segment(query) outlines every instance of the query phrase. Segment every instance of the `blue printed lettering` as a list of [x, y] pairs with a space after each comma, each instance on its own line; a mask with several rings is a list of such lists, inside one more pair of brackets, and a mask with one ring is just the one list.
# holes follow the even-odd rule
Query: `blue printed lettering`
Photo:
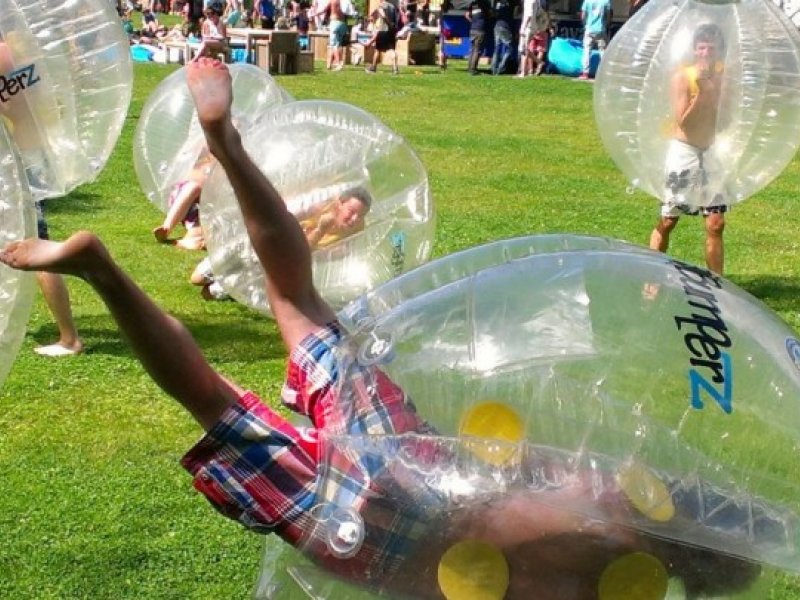
[[689, 374], [692, 407], [699, 410], [704, 408], [704, 403], [701, 397], [702, 392], [706, 392], [711, 399], [718, 404], [723, 411], [727, 414], [732, 413], [732, 378], [730, 377], [731, 365], [731, 359], [729, 353], [722, 353], [721, 360], [723, 369], [722, 374], [722, 391], [695, 369], [690, 369]]

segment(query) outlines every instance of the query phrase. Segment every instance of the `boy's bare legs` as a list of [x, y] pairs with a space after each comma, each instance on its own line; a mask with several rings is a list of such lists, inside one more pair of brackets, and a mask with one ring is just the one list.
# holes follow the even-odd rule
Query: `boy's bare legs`
[[705, 252], [705, 256], [707, 267], [712, 271], [723, 276], [724, 260], [724, 246], [723, 235], [725, 223], [723, 213], [711, 213], [706, 216], [704, 220], [706, 232]]
[[49, 345], [38, 347], [34, 350], [40, 355], [53, 357], [73, 355], [82, 352], [83, 346], [74, 323], [70, 303], [69, 294], [63, 278], [59, 274], [44, 272], [37, 272], [37, 279], [45, 301], [54, 319], [59, 332], [59, 338], [57, 342]]
[[181, 323], [158, 308], [115, 263], [99, 240], [89, 232], [79, 232], [62, 243], [33, 239], [12, 243], [0, 252], [0, 262], [16, 269], [75, 275], [86, 280], [102, 298], [139, 359], [154, 381], [165, 391], [181, 403], [206, 430], [212, 427], [227, 407], [236, 401], [241, 391], [214, 371], [206, 361], [190, 334]]
[[290, 352], [309, 334], [335, 319], [335, 313], [319, 295], [313, 285], [311, 265], [311, 252], [302, 230], [296, 219], [288, 210], [281, 196], [246, 153], [239, 134], [232, 124], [230, 110], [232, 99], [231, 79], [227, 67], [217, 60], [203, 58], [187, 66], [187, 83], [196, 105], [198, 117], [210, 149], [224, 169], [238, 200], [251, 243], [268, 277], [267, 290], [270, 305], [284, 341]]

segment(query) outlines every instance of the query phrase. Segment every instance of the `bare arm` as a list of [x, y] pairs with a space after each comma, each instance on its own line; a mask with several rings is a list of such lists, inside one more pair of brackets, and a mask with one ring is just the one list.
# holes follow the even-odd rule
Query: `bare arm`
[[708, 119], [716, 116], [716, 108], [719, 101], [719, 77], [707, 71], [700, 71], [697, 78], [697, 92], [694, 96], [690, 92], [690, 84], [689, 77], [685, 70], [681, 70], [673, 78], [671, 86], [671, 102], [677, 125], [686, 132], [708, 127]]

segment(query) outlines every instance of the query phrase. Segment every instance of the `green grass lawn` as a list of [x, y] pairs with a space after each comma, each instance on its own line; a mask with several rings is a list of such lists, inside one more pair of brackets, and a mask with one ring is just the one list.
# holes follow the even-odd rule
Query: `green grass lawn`
[[[219, 516], [195, 491], [176, 461], [201, 433], [192, 420], [149, 380], [118, 333], [103, 305], [82, 281], [70, 281], [74, 311], [87, 351], [79, 357], [56, 360], [35, 356], [33, 346], [54, 340], [55, 329], [40, 297], [36, 303], [20, 353], [0, 393], [0, 599], [247, 598], [257, 574], [264, 539]], [[468, 76], [456, 60], [444, 75], [435, 68], [404, 68], [400, 77], [391, 77], [385, 68], [373, 77], [352, 66], [340, 73], [277, 78], [297, 98], [328, 98], [352, 103], [377, 115], [409, 141], [426, 165], [438, 211], [437, 256], [501, 238], [544, 232], [574, 232], [603, 235], [644, 243], [657, 216], [657, 202], [641, 193], [626, 193], [626, 182], [603, 149], [594, 124], [591, 86], [556, 77], [523, 80]], [[285, 357], [274, 323], [235, 303], [205, 303], [186, 279], [200, 256], [155, 243], [150, 232], [162, 216], [141, 194], [132, 166], [132, 134], [145, 99], [171, 67], [138, 64], [131, 110], [115, 152], [98, 181], [48, 205], [51, 235], [58, 240], [81, 228], [98, 232], [117, 259], [155, 300], [188, 325], [216, 369], [277, 403]], [[776, 182], [729, 214], [726, 236], [728, 277], [772, 306], [796, 330], [800, 324], [800, 240], [800, 212], [796, 209], [800, 164], [795, 160]], [[700, 264], [704, 237], [701, 220], [685, 218], [674, 235], [673, 255]], [[787, 578], [774, 587], [774, 598], [800, 598], [800, 585]]]

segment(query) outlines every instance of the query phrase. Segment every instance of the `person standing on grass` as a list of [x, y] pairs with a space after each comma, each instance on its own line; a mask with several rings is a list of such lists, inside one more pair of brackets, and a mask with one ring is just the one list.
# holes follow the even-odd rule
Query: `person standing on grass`
[[517, 77], [523, 78], [529, 75], [541, 75], [546, 65], [546, 57], [550, 38], [551, 20], [548, 12], [539, 0], [523, 0], [523, 12], [519, 38], [519, 53], [520, 59]]
[[465, 16], [470, 23], [470, 38], [471, 46], [468, 61], [468, 72], [472, 75], [479, 75], [478, 66], [481, 56], [484, 50], [486, 33], [491, 17], [491, 10], [488, 0], [471, 0], [468, 6]]
[[444, 18], [452, 9], [452, 0], [442, 0], [440, 7], [440, 12], [439, 25], [440, 29], [439, 48], [439, 67], [444, 72], [447, 68], [446, 42], [450, 38], [452, 34], [449, 29], [445, 25]]
[[392, 75], [399, 75], [398, 60], [396, 50], [396, 38], [399, 27], [399, 14], [397, 8], [387, 0], [382, 0], [379, 6], [373, 13], [373, 35], [364, 45], [364, 47], [375, 47], [371, 64], [365, 68], [366, 72], [372, 74], [377, 73], [377, 66], [384, 53], [391, 52], [392, 60]]
[[310, 14], [310, 18], [314, 18], [320, 15], [327, 14], [329, 21], [329, 34], [327, 64], [327, 70], [341, 71], [344, 66], [344, 50], [347, 43], [348, 29], [346, 21], [347, 17], [343, 10], [340, 0], [330, 0], [325, 4], [320, 6], [317, 11]]
[[[26, 165], [25, 176], [32, 196], [36, 199], [35, 204], [38, 237], [43, 240], [49, 240], [49, 232], [44, 213], [46, 199], [51, 188], [47, 179], [47, 167], [46, 142], [37, 124], [39, 117], [32, 109], [24, 94], [17, 94], [0, 103], [0, 118], [4, 122], [16, 148]], [[38, 272], [37, 281], [47, 306], [55, 321], [59, 337], [57, 341], [34, 349], [37, 354], [49, 357], [59, 357], [79, 354], [84, 348], [75, 325], [67, 285], [59, 274], [47, 272]], [[16, 67], [11, 50], [6, 42], [0, 40], [0, 73], [10, 73]]]
[[605, 49], [608, 41], [608, 29], [613, 15], [612, 11], [611, 0], [583, 0], [580, 16], [584, 27], [583, 46], [582, 69], [579, 79], [587, 81], [590, 77], [590, 67], [592, 47], [597, 46], [601, 56]]
[[693, 39], [694, 63], [675, 72], [670, 85], [670, 98], [672, 113], [675, 120], [673, 137], [669, 144], [665, 164], [665, 185], [660, 218], [651, 234], [649, 248], [663, 252], [667, 251], [671, 234], [681, 216], [702, 214], [706, 229], [705, 258], [708, 269], [722, 276], [724, 267], [724, 253], [723, 234], [725, 224], [724, 215], [727, 210], [728, 193], [724, 185], [722, 167], [709, 152], [715, 140], [719, 114], [724, 66], [721, 60], [725, 46], [721, 30], [714, 24], [703, 24], [696, 29]]
[[514, 0], [496, 0], [494, 6], [495, 23], [494, 28], [494, 43], [495, 43], [491, 66], [491, 71], [493, 75], [499, 75], [504, 74], [512, 52], [513, 38]]

